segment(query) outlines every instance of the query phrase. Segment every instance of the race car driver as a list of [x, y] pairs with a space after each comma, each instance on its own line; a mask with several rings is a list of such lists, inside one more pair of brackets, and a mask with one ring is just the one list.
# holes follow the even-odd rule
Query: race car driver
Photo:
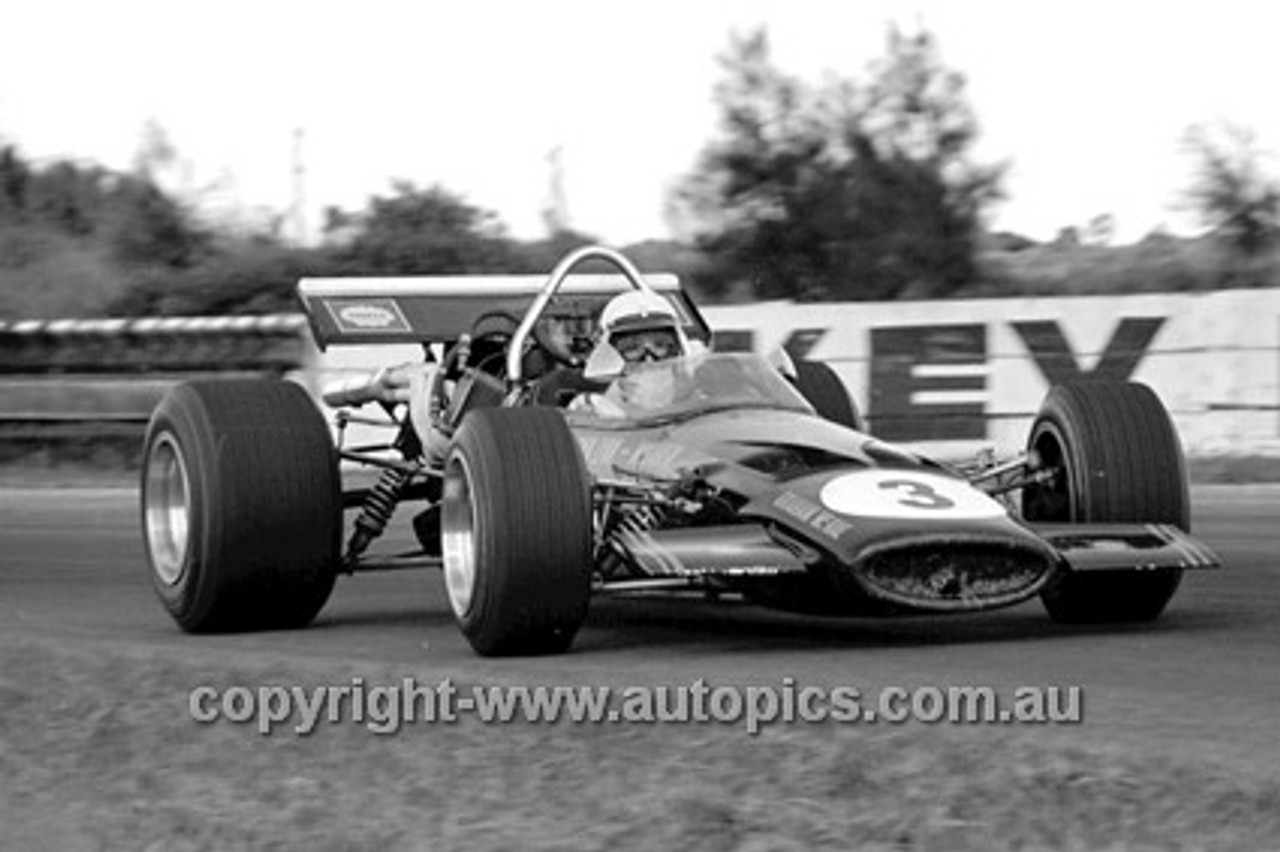
[[670, 404], [677, 394], [674, 377], [667, 371], [643, 370], [642, 365], [680, 358], [690, 354], [691, 348], [675, 309], [668, 300], [656, 293], [634, 290], [619, 295], [610, 300], [601, 313], [599, 337], [584, 366], [583, 376], [590, 381], [612, 381], [605, 393], [586, 393], [574, 398], [569, 407], [573, 411], [588, 411], [598, 416], [615, 418], [624, 416], [623, 403], [646, 408]]

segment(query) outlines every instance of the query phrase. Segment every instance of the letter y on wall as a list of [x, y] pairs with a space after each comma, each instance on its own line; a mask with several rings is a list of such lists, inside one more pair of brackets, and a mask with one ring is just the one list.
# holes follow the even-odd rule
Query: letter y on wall
[[1166, 317], [1126, 317], [1121, 320], [1093, 369], [1086, 371], [1081, 368], [1057, 321], [1016, 321], [1010, 324], [1023, 342], [1049, 386], [1066, 382], [1092, 379], [1127, 380], [1133, 375], [1165, 321]]

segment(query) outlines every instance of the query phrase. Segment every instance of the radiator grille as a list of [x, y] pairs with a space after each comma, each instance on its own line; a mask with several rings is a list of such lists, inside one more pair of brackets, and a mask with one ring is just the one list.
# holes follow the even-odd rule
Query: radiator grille
[[994, 544], [954, 543], [928, 543], [889, 548], [872, 554], [863, 561], [860, 573], [865, 580], [885, 597], [905, 603], [930, 604], [940, 608], [966, 609], [984, 607], [1010, 602], [1034, 594], [1043, 584], [1053, 566], [1046, 556], [1031, 550]]

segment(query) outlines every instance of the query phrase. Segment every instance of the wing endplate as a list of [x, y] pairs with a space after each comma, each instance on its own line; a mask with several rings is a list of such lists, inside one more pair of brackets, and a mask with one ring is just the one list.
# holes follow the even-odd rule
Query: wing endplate
[[1221, 560], [1210, 548], [1176, 527], [1168, 524], [1037, 524], [1029, 526], [1061, 555], [1070, 571], [1152, 570], [1164, 568], [1178, 568], [1199, 570], [1221, 568]]

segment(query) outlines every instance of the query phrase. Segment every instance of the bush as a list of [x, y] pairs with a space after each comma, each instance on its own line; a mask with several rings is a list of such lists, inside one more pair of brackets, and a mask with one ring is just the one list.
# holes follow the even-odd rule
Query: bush
[[1133, 245], [1114, 247], [1048, 244], [1016, 251], [987, 251], [981, 258], [983, 273], [980, 283], [957, 294], [963, 297], [986, 296], [1030, 296], [1097, 295], [1156, 292], [1192, 292], [1234, 287], [1280, 286], [1280, 256], [1275, 253], [1243, 262], [1224, 252], [1214, 239], [1182, 239], [1155, 235]]
[[96, 241], [76, 238], [47, 227], [35, 225], [19, 225], [0, 229], [0, 318], [72, 317], [101, 315], [110, 303], [127, 291], [130, 282], [127, 275], [112, 264], [109, 250]]
[[130, 289], [109, 305], [108, 311], [116, 316], [258, 314], [296, 311], [300, 309], [295, 292], [300, 277], [328, 274], [334, 263], [323, 251], [291, 248], [263, 242], [251, 242], [224, 248], [195, 267], [184, 270], [153, 268], [136, 272]]

